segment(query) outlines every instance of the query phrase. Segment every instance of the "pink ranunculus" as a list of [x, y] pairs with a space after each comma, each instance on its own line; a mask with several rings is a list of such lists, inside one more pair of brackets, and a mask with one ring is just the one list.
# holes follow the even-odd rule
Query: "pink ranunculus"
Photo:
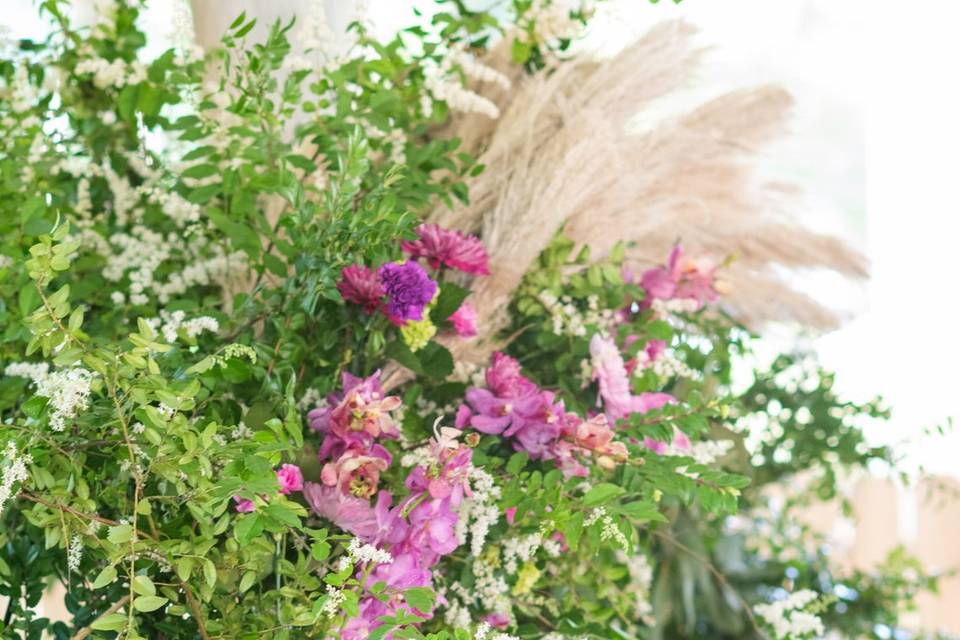
[[255, 503], [251, 500], [242, 498], [238, 496], [234, 496], [233, 499], [236, 505], [235, 507], [237, 512], [242, 513], [247, 513], [254, 512], [256, 509]]
[[422, 224], [416, 229], [418, 240], [401, 242], [402, 249], [414, 258], [424, 257], [434, 270], [443, 265], [468, 273], [482, 275], [489, 275], [488, 257], [481, 241], [476, 236], [467, 236], [457, 231], [445, 229], [435, 224]]
[[381, 284], [377, 272], [363, 265], [352, 265], [342, 269], [340, 282], [337, 284], [337, 288], [344, 300], [362, 306], [366, 314], [371, 314], [379, 308], [385, 292]]
[[457, 334], [461, 337], [472, 337], [477, 335], [477, 313], [474, 307], [468, 302], [463, 302], [455, 313], [450, 316], [449, 318]]
[[293, 492], [302, 490], [304, 481], [302, 473], [298, 466], [291, 464], [283, 464], [276, 472], [280, 488], [280, 493], [285, 495]]
[[367, 450], [349, 448], [336, 461], [325, 464], [321, 472], [321, 480], [325, 485], [337, 487], [342, 493], [351, 495], [361, 498], [370, 498], [377, 490], [381, 472], [388, 468], [392, 460], [392, 456], [382, 445], [374, 444]]
[[304, 497], [315, 513], [329, 520], [342, 529], [350, 532], [365, 541], [374, 540], [379, 530], [376, 513], [367, 500], [344, 494], [337, 488], [317, 483], [306, 482], [303, 491]]

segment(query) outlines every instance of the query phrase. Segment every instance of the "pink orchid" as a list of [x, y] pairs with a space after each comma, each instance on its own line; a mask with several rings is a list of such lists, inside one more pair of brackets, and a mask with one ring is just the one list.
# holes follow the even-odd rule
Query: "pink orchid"
[[444, 265], [470, 274], [489, 275], [488, 256], [480, 240], [474, 236], [466, 236], [457, 231], [445, 229], [435, 224], [422, 224], [416, 229], [418, 240], [401, 242], [402, 249], [414, 258], [424, 257], [434, 270]]
[[360, 378], [344, 372], [342, 376], [343, 391], [338, 394], [332, 394], [327, 397], [327, 406], [315, 409], [308, 413], [311, 428], [326, 433], [318, 455], [321, 461], [338, 457], [349, 447], [368, 448], [376, 437], [396, 438], [400, 434], [389, 413], [400, 406], [401, 399], [391, 396], [385, 396], [379, 381], [379, 370], [367, 378]]
[[392, 456], [382, 445], [374, 444], [367, 450], [348, 449], [334, 462], [329, 462], [322, 468], [321, 479], [326, 486], [335, 486], [343, 493], [362, 498], [369, 498], [376, 492], [380, 477], [380, 473], [388, 468], [392, 460]]
[[477, 335], [477, 312], [473, 306], [467, 302], [463, 302], [455, 313], [450, 316], [449, 318], [458, 336], [463, 337], [472, 337]]
[[719, 294], [715, 287], [715, 274], [717, 267], [714, 261], [707, 257], [701, 257], [696, 259], [684, 258], [682, 246], [677, 243], [671, 251], [666, 265], [647, 270], [641, 277], [640, 284], [647, 295], [641, 306], [648, 309], [652, 300], [689, 299], [696, 300], [699, 306], [717, 299]]

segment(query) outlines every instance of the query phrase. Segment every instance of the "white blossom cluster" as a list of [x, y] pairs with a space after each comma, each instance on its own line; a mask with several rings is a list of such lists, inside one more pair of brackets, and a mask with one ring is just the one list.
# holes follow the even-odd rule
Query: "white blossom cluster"
[[653, 579], [653, 568], [648, 557], [642, 553], [628, 557], [624, 552], [618, 550], [617, 557], [620, 562], [626, 565], [630, 579], [624, 590], [634, 596], [634, 615], [646, 625], [651, 626], [655, 625], [655, 620], [653, 616], [653, 607], [649, 597]]
[[503, 552], [504, 558], [503, 565], [508, 574], [515, 574], [518, 570], [518, 559], [524, 562], [530, 561], [541, 546], [543, 541], [542, 533], [536, 532], [525, 536], [513, 537], [504, 540], [503, 545]]
[[[664, 377], [672, 377], [674, 376], [691, 379], [697, 376], [696, 372], [673, 354], [668, 351], [663, 351], [652, 363], [652, 369], [657, 376]], [[636, 371], [640, 371], [639, 367]]]
[[654, 299], [651, 303], [651, 308], [657, 316], [667, 316], [682, 313], [691, 313], [695, 312], [699, 309], [700, 305], [697, 300], [688, 298], [676, 298], [668, 300]]
[[606, 511], [605, 507], [598, 507], [593, 509], [584, 521], [584, 526], [591, 526], [599, 522], [602, 526], [601, 535], [601, 541], [614, 540], [618, 546], [624, 550], [629, 549], [629, 543], [626, 537], [616, 524], [614, 520]]
[[328, 598], [321, 609], [322, 614], [328, 617], [333, 617], [337, 615], [341, 606], [345, 599], [345, 597], [341, 590], [333, 586], [328, 584], [326, 589]]
[[[473, 587], [468, 588], [457, 582], [453, 582], [450, 586], [451, 593], [448, 598], [449, 605], [445, 616], [452, 625], [458, 616], [449, 614], [456, 614], [459, 607], [463, 609], [473, 606], [494, 614], [501, 614], [513, 620], [512, 601], [509, 595], [510, 588], [503, 576], [496, 571], [497, 561], [495, 551], [493, 558], [475, 558], [472, 565], [472, 570], [475, 579]], [[465, 624], [460, 628], [466, 628]]]
[[[462, 81], [455, 72], [455, 68], [459, 68], [466, 77], [496, 84], [506, 89], [510, 87], [510, 81], [499, 72], [483, 64], [466, 51], [454, 49], [448, 52], [437, 66], [425, 68], [425, 86], [434, 100], [446, 102], [451, 110], [466, 113], [476, 113], [483, 114], [493, 119], [499, 118], [500, 114], [499, 108], [489, 99], [465, 87]], [[429, 109], [424, 109], [425, 115]]]
[[781, 600], [768, 604], [760, 604], [753, 607], [756, 614], [773, 629], [776, 640], [798, 640], [822, 636], [825, 630], [822, 620], [816, 615], [804, 609], [819, 598], [819, 594], [811, 590], [800, 590]]
[[67, 554], [67, 565], [70, 572], [78, 571], [79, 569], [82, 558], [83, 547], [81, 537], [76, 533], [72, 538], [68, 547]]
[[176, 341], [181, 329], [188, 338], [195, 338], [205, 331], [216, 333], [219, 329], [219, 324], [217, 320], [209, 316], [200, 316], [187, 320], [185, 319], [186, 315], [184, 311], [178, 310], [171, 313], [161, 309], [159, 322], [157, 318], [146, 320], [154, 328], [159, 325], [161, 333], [167, 342], [172, 343]]
[[455, 531], [456, 536], [461, 544], [466, 544], [469, 532], [471, 553], [475, 556], [480, 556], [483, 551], [487, 536], [491, 527], [496, 524], [500, 516], [500, 510], [496, 503], [501, 493], [492, 476], [482, 469], [471, 466], [468, 477], [472, 491], [472, 496], [464, 499], [457, 511], [458, 516]]
[[15, 443], [9, 441], [3, 453], [4, 466], [0, 486], [0, 514], [2, 514], [4, 506], [13, 494], [13, 484], [28, 480], [29, 474], [27, 467], [33, 460], [29, 454], [20, 455]]
[[550, 292], [544, 291], [539, 294], [538, 299], [549, 315], [551, 319], [553, 334], [580, 337], [587, 336], [587, 326], [598, 326], [603, 327], [609, 325], [614, 315], [614, 310], [599, 308], [599, 299], [596, 295], [592, 295], [587, 298], [588, 308], [587, 312], [582, 312], [574, 305], [571, 297], [566, 295], [558, 298]]
[[[555, 46], [562, 40], [569, 40], [575, 38], [581, 34], [584, 28], [581, 21], [570, 16], [574, 12], [592, 13], [591, 2], [584, 0], [534, 0], [527, 15], [530, 22], [533, 26], [533, 36], [536, 42], [550, 46]], [[522, 32], [521, 37], [528, 36], [527, 32]]]
[[76, 74], [81, 75], [92, 74], [93, 84], [100, 89], [114, 88], [119, 90], [128, 85], [137, 85], [146, 79], [146, 69], [143, 64], [137, 61], [128, 63], [119, 58], [109, 61], [86, 52], [90, 56], [83, 59], [77, 64], [74, 70]]
[[521, 640], [517, 637], [503, 632], [498, 632], [491, 634], [493, 630], [490, 624], [486, 622], [482, 622], [477, 628], [474, 634], [474, 640]]
[[357, 538], [353, 538], [350, 542], [347, 548], [347, 552], [350, 558], [357, 564], [365, 563], [384, 564], [391, 564], [394, 560], [391, 554], [384, 550], [379, 549], [372, 545], [368, 544], [364, 544]]
[[320, 406], [325, 401], [323, 396], [315, 387], [309, 387], [304, 392], [300, 399], [297, 402], [297, 406], [300, 411], [306, 411]]
[[34, 383], [37, 395], [48, 397], [51, 410], [49, 418], [50, 427], [55, 431], [63, 431], [66, 425], [66, 421], [75, 417], [77, 413], [87, 407], [93, 374], [83, 368], [75, 367], [50, 372], [47, 363], [13, 363], [6, 367], [5, 374], [9, 376], [27, 377]]

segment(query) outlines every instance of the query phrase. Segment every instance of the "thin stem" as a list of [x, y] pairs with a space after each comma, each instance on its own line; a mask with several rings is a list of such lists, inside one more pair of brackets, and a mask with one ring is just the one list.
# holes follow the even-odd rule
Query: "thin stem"
[[97, 621], [116, 612], [131, 600], [129, 595], [125, 595], [99, 616], [89, 625], [81, 629], [72, 636], [70, 640], [82, 640], [93, 633], [92, 625]]

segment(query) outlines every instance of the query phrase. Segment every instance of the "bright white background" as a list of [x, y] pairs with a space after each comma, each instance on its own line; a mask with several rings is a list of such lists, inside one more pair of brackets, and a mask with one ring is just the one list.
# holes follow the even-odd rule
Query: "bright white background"
[[[956, 88], [960, 43], [950, 5], [923, 0], [909, 4], [847, 0], [684, 0], [679, 6], [665, 0], [654, 6], [643, 0], [611, 0], [591, 35], [591, 41], [614, 49], [659, 19], [681, 17], [701, 26], [701, 42], [712, 47], [707, 64], [684, 98], [689, 102], [751, 83], [780, 82], [796, 95], [797, 105], [790, 138], [768, 151], [763, 161], [770, 172], [801, 184], [808, 196], [798, 212], [809, 225], [843, 235], [871, 258], [873, 277], [865, 288], [854, 289], [830, 279], [812, 279], [805, 285], [816, 295], [851, 312], [853, 319], [841, 330], [820, 338], [816, 344], [825, 364], [838, 371], [838, 387], [855, 400], [881, 393], [894, 408], [894, 421], [870, 432], [875, 442], [896, 443], [912, 462], [938, 473], [959, 473], [960, 435], [919, 439], [923, 429], [945, 424], [949, 416], [960, 418], [960, 360], [957, 243], [960, 238], [957, 150], [960, 146], [960, 100]], [[408, 24], [414, 5], [428, 12], [436, 6], [427, 0], [372, 0], [370, 16], [383, 34]], [[4, 23], [18, 36], [43, 33], [31, 0], [3, 0]], [[171, 0], [155, 1], [147, 18], [151, 34], [167, 34]]]

